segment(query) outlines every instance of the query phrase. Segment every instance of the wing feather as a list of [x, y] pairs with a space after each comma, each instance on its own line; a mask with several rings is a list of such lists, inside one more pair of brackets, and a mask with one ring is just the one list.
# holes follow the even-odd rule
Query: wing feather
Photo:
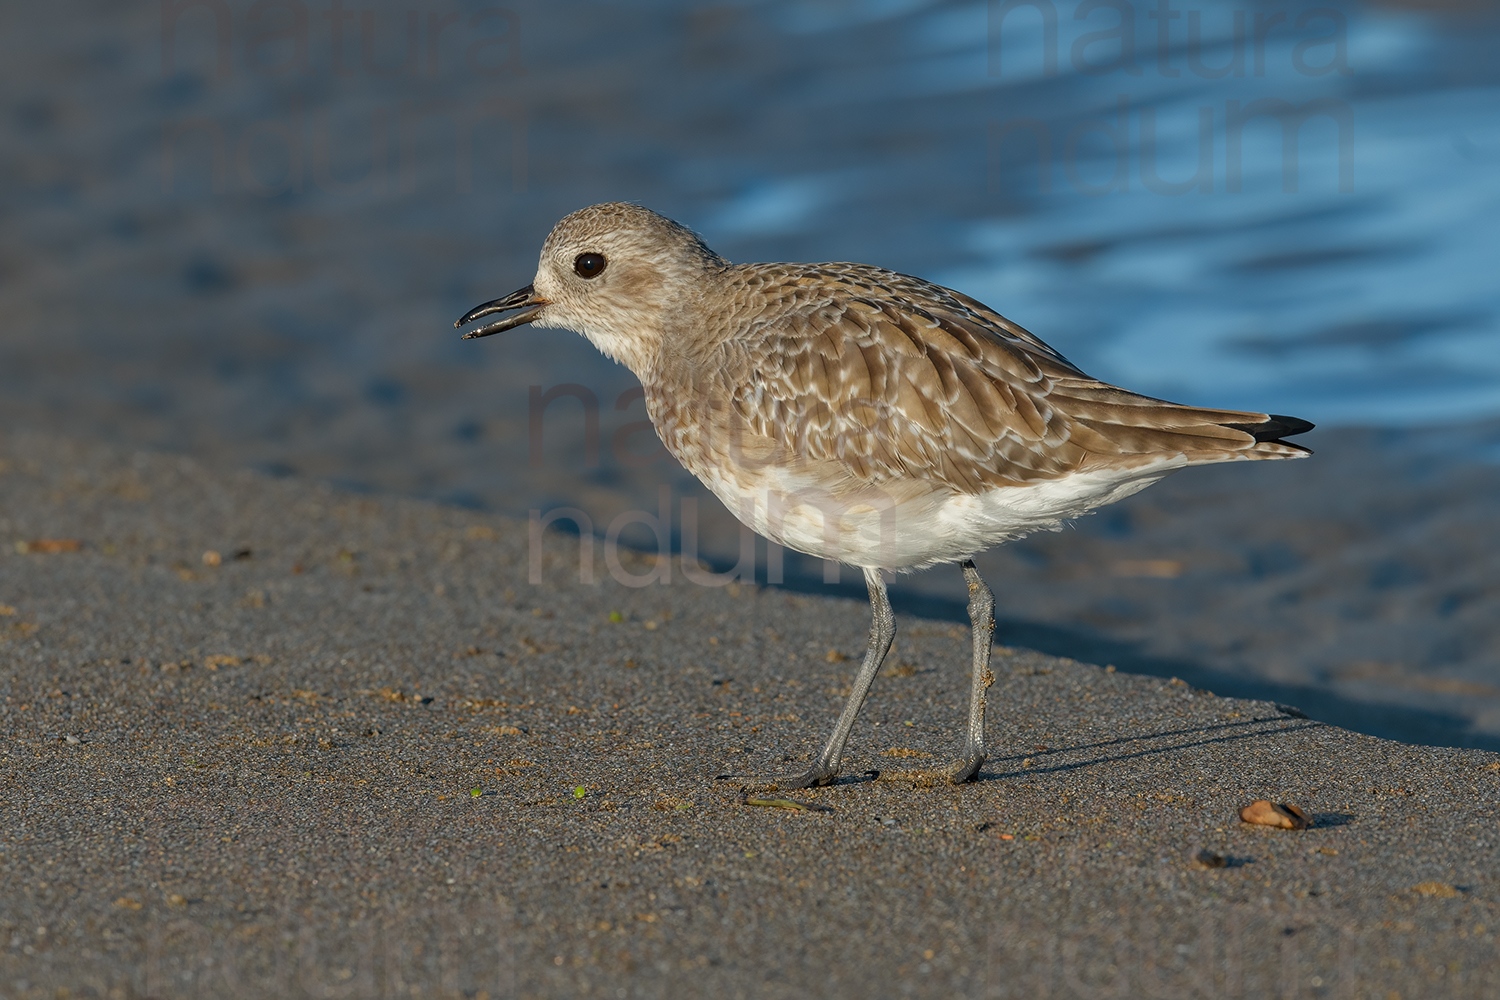
[[727, 295], [762, 297], [759, 311], [734, 310], [736, 329], [724, 332], [707, 369], [738, 428], [715, 428], [713, 435], [750, 434], [776, 451], [783, 466], [808, 465], [857, 485], [916, 479], [968, 494], [1058, 478], [1082, 470], [1291, 456], [1302, 449], [1276, 441], [1258, 441], [1250, 428], [1267, 426], [1268, 415], [1184, 406], [1132, 393], [1091, 378], [1037, 337], [970, 297], [915, 278], [861, 265], [739, 265]]

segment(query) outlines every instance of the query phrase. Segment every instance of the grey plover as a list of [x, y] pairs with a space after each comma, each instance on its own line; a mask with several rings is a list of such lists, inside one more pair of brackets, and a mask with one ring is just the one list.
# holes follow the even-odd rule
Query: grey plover
[[1126, 497], [1191, 464], [1306, 457], [1308, 449], [1282, 440], [1314, 426], [1300, 418], [1181, 405], [1129, 392], [1090, 377], [1037, 337], [971, 297], [914, 277], [859, 263], [729, 263], [684, 226], [634, 204], [608, 203], [582, 209], [561, 220], [546, 239], [533, 284], [467, 312], [456, 327], [496, 313], [504, 317], [465, 332], [464, 338], [484, 337], [527, 323], [576, 331], [640, 378], [650, 418], [667, 449], [747, 525], [785, 547], [862, 568], [873, 608], [869, 644], [846, 704], [820, 754], [805, 771], [779, 781], [786, 788], [833, 782], [851, 728], [894, 638], [895, 625], [882, 574], [958, 562], [967, 581], [973, 642], [970, 708], [963, 754], [946, 772], [954, 783], [973, 779], [985, 758], [985, 717], [995, 601], [971, 560], [979, 552]]

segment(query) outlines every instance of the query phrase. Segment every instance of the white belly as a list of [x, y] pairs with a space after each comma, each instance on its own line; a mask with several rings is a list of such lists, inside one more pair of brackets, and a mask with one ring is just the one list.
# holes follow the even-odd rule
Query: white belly
[[903, 571], [966, 559], [994, 545], [1041, 530], [1056, 530], [1066, 521], [1138, 492], [1188, 462], [1181, 457], [1141, 469], [1083, 472], [1024, 486], [1000, 487], [978, 495], [963, 494], [924, 483], [895, 483], [883, 488], [865, 486], [852, 493], [846, 488], [835, 491], [811, 476], [774, 468], [759, 469], [754, 475], [730, 477], [716, 471], [700, 477], [731, 512], [757, 532], [787, 548], [859, 567]]

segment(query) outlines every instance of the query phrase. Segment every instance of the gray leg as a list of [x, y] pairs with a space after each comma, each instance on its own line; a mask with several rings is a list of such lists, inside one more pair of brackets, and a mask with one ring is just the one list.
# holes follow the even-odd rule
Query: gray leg
[[885, 586], [877, 569], [865, 569], [865, 575], [872, 607], [872, 621], [866, 653], [843, 710], [821, 753], [809, 769], [799, 774], [778, 780], [777, 784], [783, 789], [804, 788], [831, 783], [838, 773], [842, 753], [855, 721], [895, 636], [895, 623]]
[[968, 612], [971, 619], [973, 648], [971, 691], [968, 725], [963, 756], [950, 770], [950, 777], [954, 784], [972, 780], [985, 760], [984, 737], [987, 691], [994, 679], [989, 667], [994, 627], [994, 601], [992, 593], [981, 578], [972, 560], [965, 560], [962, 565], [969, 594]]

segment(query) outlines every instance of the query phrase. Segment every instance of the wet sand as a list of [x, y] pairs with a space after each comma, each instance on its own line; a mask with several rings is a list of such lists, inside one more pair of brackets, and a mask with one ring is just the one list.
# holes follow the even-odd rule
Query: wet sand
[[[790, 796], [827, 812], [743, 805], [740, 775], [777, 773], [811, 754], [836, 712], [867, 628], [863, 603], [746, 585], [711, 589], [683, 581], [632, 589], [612, 580], [601, 549], [593, 586], [578, 583], [578, 539], [546, 535], [536, 583], [526, 524], [497, 516], [209, 468], [188, 460], [13, 432], [0, 441], [0, 996], [787, 996], [1485, 996], [1497, 993], [1499, 756], [1485, 751], [1411, 746], [1341, 730], [1271, 702], [1222, 699], [1186, 684], [1003, 647], [997, 652], [989, 764], [970, 787], [921, 787], [900, 773], [947, 760], [964, 711], [967, 630], [954, 621], [901, 615], [897, 646], [852, 741], [843, 783]], [[1298, 804], [1315, 820], [1297, 833], [1242, 825], [1236, 811], [1257, 797]], [[618, 571], [647, 575], [658, 563], [626, 552]], [[1193, 860], [1204, 849], [1225, 860], [1217, 869]]]

